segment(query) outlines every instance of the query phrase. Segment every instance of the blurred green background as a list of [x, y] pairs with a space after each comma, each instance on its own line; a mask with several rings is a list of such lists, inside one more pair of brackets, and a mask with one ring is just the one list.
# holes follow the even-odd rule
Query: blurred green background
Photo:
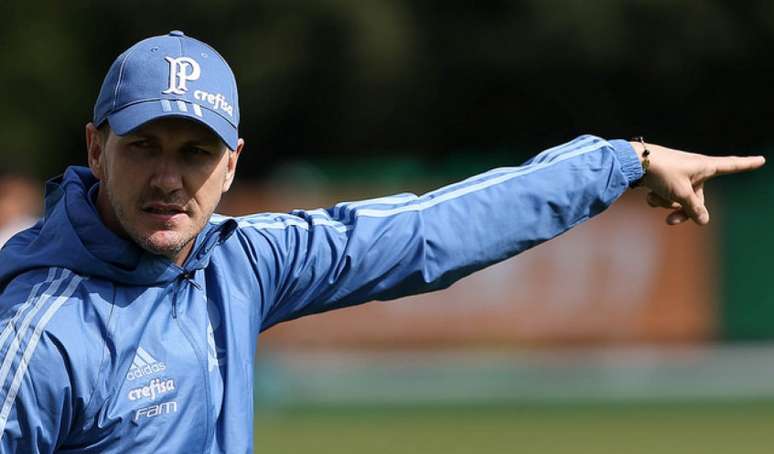
[[259, 417], [256, 424], [255, 451], [278, 453], [410, 453], [414, 454], [429, 453], [517, 453], [590, 454], [616, 452], [639, 454], [663, 453], [676, 454], [734, 453], [759, 454], [771, 452], [771, 423], [774, 418], [774, 404], [767, 402], [742, 404], [692, 403], [635, 406], [610, 404], [600, 405], [449, 407], [367, 408], [304, 408]]
[[[240, 184], [291, 178], [324, 185], [375, 183], [398, 190], [405, 182], [453, 180], [490, 167], [517, 164], [542, 149], [587, 132], [610, 138], [643, 135], [652, 142], [707, 153], [768, 154], [773, 145], [774, 3], [763, 0], [741, 2], [708, 0], [496, 0], [485, 2], [356, 0], [118, 2], [37, 0], [0, 3], [0, 83], [3, 107], [0, 111], [0, 174], [24, 175], [38, 181], [60, 173], [67, 165], [85, 163], [83, 131], [105, 72], [116, 55], [141, 38], [178, 28], [215, 46], [233, 66], [240, 87], [241, 133], [248, 145], [239, 166]], [[716, 336], [707, 346], [615, 346], [613, 350], [563, 348], [559, 361], [552, 351], [482, 352], [407, 352], [414, 361], [388, 360], [372, 352], [360, 352], [355, 363], [331, 356], [327, 367], [317, 367], [293, 352], [261, 351], [256, 376], [256, 452], [380, 452], [455, 453], [494, 452], [584, 453], [603, 452], [770, 452], [774, 439], [774, 300], [768, 282], [774, 252], [772, 165], [756, 174], [730, 177], [711, 187], [718, 254], [714, 281], [720, 317]], [[470, 365], [467, 356], [491, 358]]]
[[246, 177], [263, 176], [288, 160], [409, 156], [430, 167], [441, 165], [457, 153], [507, 154], [509, 164], [584, 132], [613, 138], [641, 134], [655, 142], [709, 152], [759, 150], [771, 144], [770, 123], [774, 107], [770, 76], [774, 67], [771, 50], [774, 43], [774, 6], [770, 1], [666, 0], [493, 0], [488, 2], [380, 0], [243, 0], [168, 2], [133, 1], [121, 2], [33, 0], [0, 3], [3, 100], [0, 163], [46, 178], [72, 162], [83, 162], [83, 124], [89, 117], [105, 72], [117, 54], [144, 37], [178, 28], [215, 46], [233, 66], [239, 84], [242, 113], [241, 131], [249, 146], [239, 173]]

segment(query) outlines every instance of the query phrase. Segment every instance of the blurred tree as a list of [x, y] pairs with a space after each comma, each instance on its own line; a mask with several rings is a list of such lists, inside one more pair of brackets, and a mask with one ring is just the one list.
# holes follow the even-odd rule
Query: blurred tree
[[615, 138], [640, 133], [660, 142], [706, 150], [759, 148], [770, 144], [769, 124], [774, 104], [769, 81], [774, 65], [769, 52], [774, 42], [774, 5], [762, 0], [744, 2], [676, 0], [536, 0], [473, 2], [454, 0], [439, 1], [335, 0], [185, 2], [111, 2], [42, 0], [37, 2], [7, 2], [0, 6], [4, 25], [1, 29], [3, 108], [0, 112], [0, 166], [46, 177], [60, 172], [68, 163], [83, 163], [83, 124], [87, 121], [104, 73], [117, 54], [142, 37], [179, 29], [214, 45], [233, 65], [239, 81], [243, 117], [241, 132], [249, 141], [242, 176], [263, 176], [285, 161], [303, 158], [326, 160], [364, 154], [371, 157], [404, 156], [423, 159], [429, 168], [441, 167], [457, 154], [476, 149], [475, 157], [487, 156], [487, 150], [502, 150], [494, 161], [517, 162], [536, 150], [586, 131]]

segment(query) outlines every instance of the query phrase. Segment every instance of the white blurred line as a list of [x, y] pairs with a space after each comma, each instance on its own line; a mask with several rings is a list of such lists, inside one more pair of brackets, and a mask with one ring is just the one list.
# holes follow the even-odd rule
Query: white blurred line
[[653, 401], [691, 399], [708, 400], [774, 398], [774, 343], [745, 345], [683, 346], [656, 347], [652, 346], [519, 351], [345, 352], [265, 352], [258, 358], [257, 391], [261, 395], [261, 383], [266, 384], [270, 399], [295, 403], [371, 403], [474, 402], [507, 401], [520, 402], [648, 400]]

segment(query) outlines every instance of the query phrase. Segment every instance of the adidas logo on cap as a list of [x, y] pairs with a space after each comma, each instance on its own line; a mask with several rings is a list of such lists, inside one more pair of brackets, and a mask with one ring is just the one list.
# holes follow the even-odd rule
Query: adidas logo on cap
[[166, 366], [164, 362], [160, 362], [155, 359], [141, 347], [138, 347], [135, 354], [132, 364], [125, 378], [130, 381], [166, 370]]

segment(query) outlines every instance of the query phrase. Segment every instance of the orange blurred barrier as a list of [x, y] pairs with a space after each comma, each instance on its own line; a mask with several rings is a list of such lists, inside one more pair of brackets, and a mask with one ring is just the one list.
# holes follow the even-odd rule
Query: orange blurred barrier
[[[400, 348], [456, 345], [505, 346], [540, 343], [687, 342], [707, 340], [714, 335], [717, 324], [715, 304], [714, 234], [712, 228], [689, 225], [670, 227], [664, 224], [665, 211], [650, 209], [644, 202], [644, 191], [627, 194], [605, 213], [551, 241], [460, 281], [447, 290], [388, 302], [379, 302], [307, 317], [272, 328], [263, 338], [264, 346], [286, 348]], [[247, 212], [263, 210], [286, 211], [291, 208], [325, 206], [331, 201], [318, 193], [304, 202], [305, 196], [275, 189], [232, 195], [226, 205], [230, 212]], [[351, 200], [357, 198], [339, 194], [337, 200]], [[370, 196], [382, 193], [369, 191]], [[282, 194], [275, 199], [270, 194]]]

